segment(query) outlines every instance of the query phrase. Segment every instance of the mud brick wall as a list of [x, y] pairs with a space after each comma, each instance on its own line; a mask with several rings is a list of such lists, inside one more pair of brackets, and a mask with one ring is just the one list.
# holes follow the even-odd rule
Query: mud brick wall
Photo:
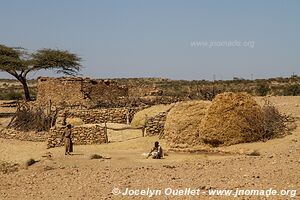
[[15, 139], [25, 141], [42, 142], [46, 141], [48, 137], [48, 133], [46, 132], [32, 132], [34, 131], [27, 132], [23, 132], [12, 129], [4, 129], [0, 130], [0, 138], [9, 139]]
[[167, 112], [162, 112], [160, 113], [154, 117], [148, 119], [145, 130], [146, 130], [146, 135], [149, 136], [154, 135], [158, 135], [163, 134], [164, 130], [164, 127], [166, 119]]
[[[77, 145], [98, 144], [104, 143], [106, 142], [105, 137], [104, 128], [101, 127], [96, 125], [84, 125], [82, 126], [76, 126], [72, 127], [72, 140], [73, 144]], [[50, 129], [50, 133], [48, 138], [47, 141], [47, 148], [51, 148], [60, 146], [64, 145], [64, 142], [61, 142], [61, 138], [66, 128], [66, 127], [63, 126], [59, 127], [57, 126]]]
[[50, 99], [53, 105], [58, 105], [70, 107], [79, 106], [89, 107], [106, 102], [116, 102], [123, 98], [128, 96], [128, 88], [119, 85], [115, 82], [110, 80], [93, 80], [89, 78], [83, 78], [79, 77], [73, 78], [65, 77], [59, 78], [39, 77], [37, 85], [38, 92], [37, 93], [37, 101], [39, 105], [49, 105]]

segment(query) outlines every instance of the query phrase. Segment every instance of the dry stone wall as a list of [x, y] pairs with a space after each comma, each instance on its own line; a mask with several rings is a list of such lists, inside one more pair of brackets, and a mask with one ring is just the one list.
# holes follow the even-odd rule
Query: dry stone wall
[[146, 127], [145, 126], [146, 134], [147, 136], [156, 135], [162, 135], [164, 132], [164, 127], [166, 119], [166, 116], [168, 112], [162, 112], [157, 115], [147, 120]]
[[90, 109], [73, 109], [65, 110], [61, 111], [58, 115], [57, 124], [63, 124], [63, 120], [62, 119], [63, 117], [68, 118], [80, 118], [85, 124], [89, 124], [106, 123], [104, 122], [113, 123], [121, 123], [126, 124], [128, 118], [129, 122], [130, 122], [133, 117], [134, 114], [139, 111], [145, 108], [146, 107], [138, 107], [129, 109], [124, 107], [122, 108], [112, 108]]
[[81, 118], [85, 124], [91, 124], [108, 122], [115, 123], [126, 123], [127, 119], [128, 111], [129, 113], [128, 109], [124, 108], [109, 108], [105, 109], [93, 109], [87, 110], [89, 109], [83, 110], [70, 110], [66, 112], [67, 119], [68, 118]]
[[[104, 143], [106, 142], [106, 138], [104, 128], [97, 125], [95, 125], [89, 124], [91, 125], [76, 126], [72, 127], [72, 140], [73, 144], [77, 145], [98, 144]], [[52, 128], [51, 127], [49, 137], [47, 141], [47, 148], [51, 148], [61, 146], [65, 144], [62, 142], [62, 136], [66, 128], [65, 126], [56, 126]]]

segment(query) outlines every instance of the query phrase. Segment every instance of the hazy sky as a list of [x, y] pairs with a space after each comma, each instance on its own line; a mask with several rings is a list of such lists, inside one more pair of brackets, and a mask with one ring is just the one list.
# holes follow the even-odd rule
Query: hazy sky
[[[10, 46], [21, 46], [33, 51], [42, 48], [56, 48], [69, 50], [83, 57], [83, 75], [98, 78], [131, 77], [160, 77], [176, 79], [212, 79], [214, 73], [217, 79], [231, 79], [235, 77], [250, 78], [252, 73], [254, 78], [289, 76], [294, 72], [300, 76], [300, 0], [282, 0], [278, 1], [256, 0], [221, 0], [217, 1], [183, 0], [73, 0], [0, 0], [0, 43]], [[6, 74], [1, 72], [0, 77], [5, 78], [11, 78]], [[48, 72], [42, 75], [53, 75]]]

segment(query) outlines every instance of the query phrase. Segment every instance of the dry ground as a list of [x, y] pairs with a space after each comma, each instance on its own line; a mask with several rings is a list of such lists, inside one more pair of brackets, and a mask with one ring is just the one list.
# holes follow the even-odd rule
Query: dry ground
[[[126, 141], [100, 145], [75, 146], [73, 156], [65, 156], [62, 148], [46, 149], [46, 143], [39, 143], [0, 139], [0, 161], [21, 163], [21, 169], [14, 173], [4, 174], [0, 173], [0, 199], [150, 199], [147, 196], [125, 196], [112, 194], [112, 189], [116, 187], [123, 191], [127, 188], [134, 189], [158, 189], [163, 191], [165, 188], [182, 189], [186, 188], [199, 189], [206, 192], [210, 189], [268, 189], [272, 188], [279, 190], [286, 189], [297, 190], [296, 196], [292, 198], [288, 196], [273, 196], [267, 199], [300, 199], [300, 107], [300, 97], [272, 97], [271, 99], [282, 112], [291, 114], [298, 119], [298, 128], [287, 137], [264, 142], [234, 145], [223, 149], [235, 152], [246, 152], [250, 150], [258, 150], [260, 156], [205, 154], [182, 154], [170, 152], [168, 156], [161, 160], [146, 159], [142, 154], [148, 151], [157, 137], [133, 138], [140, 133], [125, 133], [132, 138]], [[209, 196], [205, 193], [198, 196], [156, 196], [152, 199], [233, 199], [234, 197]], [[23, 164], [29, 157], [40, 161], [26, 169]], [[112, 159], [101, 159], [89, 160], [90, 154], [99, 154]], [[264, 197], [250, 196], [241, 196], [234, 199], [264, 199]], [[111, 133], [111, 137], [116, 136], [115, 141], [122, 140], [122, 136]], [[49, 159], [43, 157], [49, 151], [53, 158]], [[167, 148], [165, 141], [161, 139], [162, 146]]]

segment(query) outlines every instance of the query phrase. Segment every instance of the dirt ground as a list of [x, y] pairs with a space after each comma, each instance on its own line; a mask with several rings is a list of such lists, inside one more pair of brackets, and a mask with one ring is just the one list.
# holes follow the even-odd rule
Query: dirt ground
[[[157, 193], [151, 199], [300, 199], [300, 97], [271, 97], [271, 101], [276, 104], [280, 111], [293, 116], [297, 119], [298, 127], [292, 134], [285, 137], [264, 142], [241, 144], [225, 147], [224, 150], [234, 152], [230, 155], [212, 154], [193, 154], [168, 152], [168, 156], [161, 160], [145, 159], [144, 153], [149, 151], [157, 137], [137, 137], [138, 133], [127, 133], [130, 140], [122, 141], [126, 136], [111, 132], [110, 138], [116, 136], [112, 143], [99, 145], [74, 146], [74, 153], [70, 156], [65, 156], [63, 148], [46, 149], [46, 143], [0, 139], [0, 162], [20, 163], [20, 170], [13, 173], [0, 174], [0, 199], [150, 199], [150, 195], [142, 195], [142, 190], [149, 189], [163, 192]], [[277, 191], [290, 190], [287, 195], [264, 196], [246, 195], [241, 195], [236, 198], [232, 195], [226, 196], [217, 196], [208, 193], [215, 190], [270, 190], [270, 188]], [[201, 191], [199, 195], [179, 195], [178, 190], [188, 188]], [[113, 192], [125, 192], [127, 188], [134, 190], [137, 195], [114, 195]], [[31, 158], [40, 161], [26, 168], [24, 163]], [[111, 159], [90, 159], [91, 154], [98, 154]], [[261, 155], [251, 156], [240, 153], [256, 151]], [[162, 146], [167, 150], [168, 147], [164, 140], [159, 140]], [[173, 194], [168, 194], [169, 188], [173, 189]], [[51, 154], [51, 158], [42, 156]], [[261, 97], [256, 99], [261, 102]]]

